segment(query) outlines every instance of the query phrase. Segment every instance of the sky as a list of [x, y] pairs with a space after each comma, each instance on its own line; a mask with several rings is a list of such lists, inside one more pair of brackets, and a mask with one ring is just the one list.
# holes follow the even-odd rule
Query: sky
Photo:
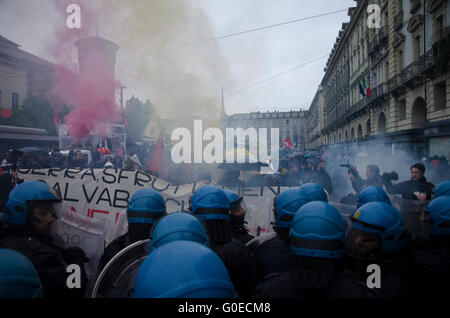
[[[346, 9], [356, 5], [355, 0], [276, 0], [90, 0], [96, 14], [94, 19], [82, 5], [81, 17], [85, 22], [83, 35], [99, 35], [117, 43], [121, 47], [117, 53], [116, 77], [125, 86], [124, 95], [126, 100], [133, 95], [141, 99], [150, 99], [162, 113], [166, 112], [168, 116], [175, 114], [191, 113], [194, 109], [203, 109], [206, 113], [209, 106], [220, 107], [221, 91], [223, 86], [227, 114], [257, 111], [283, 111], [308, 109], [323, 76], [327, 57], [248, 89], [240, 90], [275, 75], [330, 53], [342, 24], [349, 21], [346, 11], [330, 15], [167, 51], [165, 49], [265, 26]], [[61, 40], [61, 35], [69, 34], [65, 24], [68, 14], [63, 11], [57, 0], [0, 0], [0, 35], [20, 44], [22, 49], [56, 63], [71, 64], [70, 59], [76, 59], [76, 52], [69, 35]], [[63, 4], [78, 3], [83, 0], [60, 0]]]

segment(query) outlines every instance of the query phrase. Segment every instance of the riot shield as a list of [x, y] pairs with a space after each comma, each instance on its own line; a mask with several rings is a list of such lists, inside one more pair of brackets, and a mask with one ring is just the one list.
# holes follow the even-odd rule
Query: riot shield
[[351, 224], [351, 222], [349, 218], [356, 210], [356, 206], [355, 205], [351, 205], [335, 202], [329, 202], [329, 204], [330, 204], [336, 208], [341, 214], [348, 226], [349, 225]]
[[146, 239], [132, 244], [120, 251], [109, 261], [101, 272], [97, 279], [90, 295], [92, 299], [100, 297], [105, 298], [126, 298], [130, 297], [134, 289], [134, 283], [140, 266], [150, 252], [149, 243], [150, 245], [150, 239]]
[[411, 234], [413, 238], [416, 238], [419, 233], [425, 234], [426, 228], [424, 228], [424, 224], [421, 218], [423, 212], [426, 208], [430, 201], [408, 200], [403, 199], [399, 197], [393, 196], [391, 198], [392, 205], [399, 210], [402, 215], [404, 224], [406, 228]]
[[251, 240], [244, 245], [248, 248], [248, 249], [251, 255], [254, 255], [259, 246], [261, 246], [264, 242], [269, 240], [275, 237], [276, 235], [275, 231], [270, 233], [267, 233], [256, 237]]

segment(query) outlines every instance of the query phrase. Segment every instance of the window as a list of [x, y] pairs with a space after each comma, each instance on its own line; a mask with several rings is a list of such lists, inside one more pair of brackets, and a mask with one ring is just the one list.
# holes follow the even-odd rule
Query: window
[[399, 100], [399, 120], [401, 121], [406, 119], [406, 99], [402, 99], [404, 100]]
[[421, 38], [422, 37], [418, 36], [414, 38], [413, 50], [413, 57], [414, 61], [419, 61], [419, 60], [421, 53]]
[[404, 66], [403, 59], [403, 51], [399, 51], [397, 55], [398, 72], [401, 72], [402, 71]]
[[442, 110], [446, 108], [446, 82], [444, 81], [435, 85], [434, 86], [434, 110]]
[[19, 94], [17, 93], [12, 93], [12, 111], [15, 112], [16, 112], [18, 108], [19, 98]]

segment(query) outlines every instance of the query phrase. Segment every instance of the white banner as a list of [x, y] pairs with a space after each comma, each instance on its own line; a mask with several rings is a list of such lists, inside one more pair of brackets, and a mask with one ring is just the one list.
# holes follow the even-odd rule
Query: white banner
[[[189, 204], [189, 199], [196, 190], [206, 184], [202, 183], [195, 183], [180, 185], [174, 185], [141, 171], [122, 170], [109, 168], [105, 169], [66, 169], [50, 168], [52, 169], [26, 170], [19, 170], [19, 174], [25, 181], [34, 180], [42, 180], [60, 192], [64, 205], [69, 212], [90, 218], [106, 221], [106, 231], [105, 240], [107, 244], [127, 231], [126, 210], [131, 196], [138, 190], [144, 188], [153, 188], [164, 197], [168, 213], [180, 211], [188, 212]], [[265, 187], [243, 187], [230, 189], [243, 196], [248, 209], [246, 219], [250, 232], [256, 235], [258, 231], [262, 234], [273, 231], [271, 223], [273, 219], [272, 209], [274, 196], [286, 188], [263, 186]]]

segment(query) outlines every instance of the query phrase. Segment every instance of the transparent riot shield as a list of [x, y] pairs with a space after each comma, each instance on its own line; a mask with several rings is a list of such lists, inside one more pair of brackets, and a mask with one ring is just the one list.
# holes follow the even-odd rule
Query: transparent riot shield
[[425, 226], [424, 228], [424, 223], [421, 219], [422, 215], [430, 201], [408, 200], [403, 199], [399, 197], [393, 196], [391, 198], [392, 205], [399, 210], [402, 215], [403, 221], [406, 228], [411, 234], [414, 239], [420, 233], [427, 235]]
[[264, 242], [269, 240], [275, 237], [276, 235], [275, 231], [270, 233], [267, 233], [256, 237], [251, 240], [244, 245], [248, 248], [248, 249], [251, 255], [254, 255], [256, 251]]
[[343, 203], [333, 202], [329, 202], [329, 204], [330, 204], [336, 208], [341, 214], [345, 221], [348, 227], [351, 223], [351, 222], [349, 218], [356, 210], [356, 206], [355, 205], [341, 204]]
[[120, 251], [108, 262], [99, 275], [90, 294], [90, 298], [126, 298], [130, 297], [134, 289], [134, 283], [140, 266], [150, 252], [149, 243], [150, 245], [150, 239], [146, 239], [132, 244]]

